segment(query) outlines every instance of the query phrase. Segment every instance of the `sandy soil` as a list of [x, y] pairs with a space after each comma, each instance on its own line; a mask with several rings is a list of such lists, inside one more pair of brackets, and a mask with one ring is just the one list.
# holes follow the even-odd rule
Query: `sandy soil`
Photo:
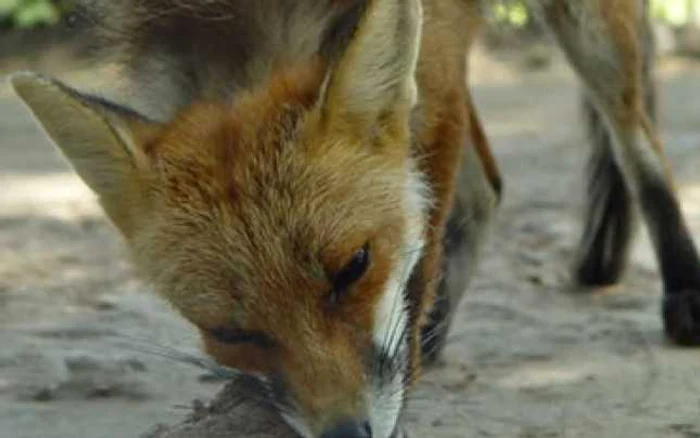
[[[512, 437], [525, 438], [700, 437], [700, 351], [677, 349], [663, 341], [659, 312], [660, 284], [647, 236], [641, 232], [634, 253], [634, 262], [623, 286], [589, 294], [571, 288], [567, 271], [578, 232], [582, 173], [586, 150], [577, 120], [577, 86], [569, 69], [557, 61], [544, 71], [528, 72], [476, 55], [475, 59], [474, 92], [506, 179], [505, 199], [479, 274], [466, 297], [453, 330], [453, 340], [440, 367], [424, 378], [406, 413], [412, 437]], [[197, 354], [197, 339], [186, 324], [133, 277], [116, 232], [107, 224], [88, 191], [37, 130], [26, 112], [3, 84], [0, 90], [0, 401], [0, 438], [96, 438], [137, 437], [157, 424], [182, 420], [194, 398], [210, 399], [222, 385], [198, 368], [172, 359], [180, 352]], [[688, 218], [696, 234], [700, 233], [700, 93], [700, 65], [666, 60], [660, 70], [663, 132]], [[59, 75], [74, 84], [97, 87], [110, 81], [103, 73], [76, 71]]]

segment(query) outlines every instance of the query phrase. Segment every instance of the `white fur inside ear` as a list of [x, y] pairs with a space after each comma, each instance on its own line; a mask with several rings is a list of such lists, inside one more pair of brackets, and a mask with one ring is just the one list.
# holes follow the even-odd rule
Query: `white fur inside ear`
[[421, 44], [423, 14], [420, 0], [376, 0], [371, 1], [351, 42], [334, 72], [328, 87], [328, 96], [332, 110], [344, 114], [365, 114], [371, 117], [397, 109], [414, 106], [418, 98], [418, 90], [415, 77]]
[[120, 123], [117, 115], [108, 118], [108, 108], [101, 114], [77, 93], [56, 81], [34, 73], [23, 72], [10, 75], [11, 86], [31, 112], [37, 122], [85, 183], [101, 197], [118, 196], [131, 176], [136, 165], [134, 158], [135, 146], [129, 131], [128, 122]]

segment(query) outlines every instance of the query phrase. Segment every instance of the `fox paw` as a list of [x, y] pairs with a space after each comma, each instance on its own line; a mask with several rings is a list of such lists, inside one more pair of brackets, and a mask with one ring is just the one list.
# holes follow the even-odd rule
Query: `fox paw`
[[663, 318], [666, 335], [675, 343], [682, 346], [700, 346], [700, 291], [694, 290], [689, 290], [685, 291], [666, 294], [663, 300]]

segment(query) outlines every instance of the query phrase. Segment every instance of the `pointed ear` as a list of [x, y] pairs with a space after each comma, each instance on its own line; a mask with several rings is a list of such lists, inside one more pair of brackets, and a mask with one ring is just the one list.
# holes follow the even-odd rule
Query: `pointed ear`
[[10, 83], [17, 94], [27, 106], [41, 127], [68, 161], [77, 174], [98, 197], [106, 213], [123, 233], [128, 234], [131, 228], [135, 205], [145, 189], [142, 184], [143, 174], [149, 166], [149, 160], [143, 148], [144, 143], [159, 130], [159, 126], [130, 110], [94, 97], [85, 95], [57, 81], [34, 73], [23, 72], [10, 75]]
[[331, 124], [336, 123], [356, 125], [361, 123], [373, 128], [387, 116], [397, 115], [407, 117], [408, 111], [415, 104], [417, 97], [415, 73], [421, 39], [422, 11], [419, 0], [366, 0], [365, 10], [361, 12], [359, 22], [344, 52], [330, 73], [322, 101], [324, 114]]

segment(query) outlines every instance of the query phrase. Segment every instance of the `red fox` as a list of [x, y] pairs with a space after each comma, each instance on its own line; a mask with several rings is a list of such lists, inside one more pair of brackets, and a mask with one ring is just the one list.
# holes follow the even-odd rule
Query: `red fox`
[[[13, 87], [86, 184], [96, 193], [105, 213], [125, 238], [139, 272], [201, 333], [204, 350], [223, 365], [261, 376], [282, 416], [304, 437], [390, 437], [400, 434], [397, 423], [408, 394], [423, 365], [433, 362], [442, 350], [455, 308], [470, 278], [501, 195], [501, 179], [468, 89], [468, 52], [496, 0], [92, 0], [101, 35], [125, 67], [138, 99], [125, 105], [84, 93], [35, 72], [12, 75]], [[548, 27], [585, 86], [584, 100], [593, 149], [588, 184], [588, 209], [574, 273], [580, 283], [596, 287], [620, 280], [633, 230], [635, 205], [639, 203], [654, 242], [664, 282], [663, 319], [668, 337], [680, 345], [700, 344], [700, 263], [664, 163], [654, 119], [653, 48], [646, 4], [641, 0], [528, 0], [531, 13]]]

